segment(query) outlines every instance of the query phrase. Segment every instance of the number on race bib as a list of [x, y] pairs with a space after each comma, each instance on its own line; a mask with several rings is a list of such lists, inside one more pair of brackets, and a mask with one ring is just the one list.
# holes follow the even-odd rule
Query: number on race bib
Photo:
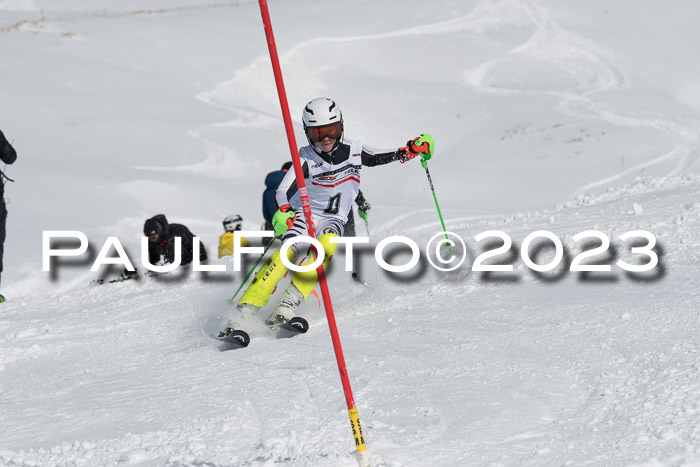
[[325, 208], [324, 213], [329, 214], [338, 214], [339, 210], [341, 194], [343, 193], [338, 193], [329, 199], [328, 205], [326, 209]]

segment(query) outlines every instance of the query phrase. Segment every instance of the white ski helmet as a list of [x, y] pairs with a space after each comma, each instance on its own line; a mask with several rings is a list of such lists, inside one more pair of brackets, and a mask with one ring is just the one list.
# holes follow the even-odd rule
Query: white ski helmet
[[226, 232], [232, 232], [241, 229], [242, 225], [242, 217], [239, 215], [228, 215], [223, 221], [223, 225]]
[[339, 142], [342, 138], [342, 134], [344, 129], [342, 113], [338, 105], [333, 100], [326, 98], [316, 98], [309, 102], [305, 107], [302, 114], [303, 125], [305, 133], [311, 145], [315, 142], [309, 136], [308, 128], [313, 127], [319, 127], [329, 125], [340, 122], [340, 133], [337, 139]]

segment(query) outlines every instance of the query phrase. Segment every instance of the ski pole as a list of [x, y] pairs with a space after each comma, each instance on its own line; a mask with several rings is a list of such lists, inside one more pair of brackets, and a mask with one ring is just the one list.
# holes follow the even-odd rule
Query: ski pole
[[[366, 228], [367, 235], [369, 238], [369, 225], [367, 215], [367, 210], [362, 210], [358, 205], [358, 217], [359, 217], [364, 221]], [[364, 215], [361, 214], [364, 212]]]
[[257, 267], [261, 261], [267, 253], [278, 237], [274, 237], [273, 241], [270, 242], [264, 250], [263, 252], [258, 258], [256, 262], [253, 266], [248, 272], [244, 280], [229, 301], [234, 302], [235, 298], [240, 291], [247, 282], [252, 273]]
[[444, 221], [439, 205], [431, 176], [428, 167], [428, 161], [421, 158], [421, 164], [424, 168], [428, 179], [430, 188], [434, 199], [437, 210], [446, 239], [449, 241], [445, 243], [445, 247], [451, 248], [452, 246], [449, 240]]

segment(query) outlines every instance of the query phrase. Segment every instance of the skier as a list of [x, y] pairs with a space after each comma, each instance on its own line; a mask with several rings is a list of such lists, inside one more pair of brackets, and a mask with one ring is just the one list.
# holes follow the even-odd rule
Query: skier
[[[311, 101], [305, 106], [302, 116], [304, 129], [309, 144], [301, 148], [299, 152], [304, 178], [306, 182], [316, 234], [324, 249], [325, 255], [323, 265], [326, 269], [338, 245], [330, 242], [330, 238], [343, 236], [343, 227], [352, 204], [358, 194], [362, 166], [377, 166], [396, 161], [403, 163], [420, 155], [425, 160], [431, 159], [434, 144], [432, 138], [425, 134], [408, 141], [407, 146], [389, 152], [375, 153], [365, 148], [361, 142], [344, 139], [344, 123], [341, 111], [335, 102], [326, 98], [318, 98]], [[259, 271], [240, 299], [224, 330], [218, 336], [223, 339], [234, 335], [234, 331], [242, 331], [241, 327], [248, 317], [253, 315], [269, 301], [278, 281], [286, 274], [287, 270], [281, 260], [281, 250], [277, 250]], [[279, 208], [271, 220], [276, 234], [283, 242], [292, 237], [307, 234], [307, 225], [298, 192], [289, 197], [297, 188], [294, 170], [289, 170], [275, 193]], [[270, 314], [267, 325], [282, 325], [295, 316], [296, 309], [312, 292], [318, 280], [316, 270], [304, 273], [296, 272], [274, 311]], [[288, 250], [288, 260], [293, 263], [303, 258], [309, 249], [309, 244], [295, 243]], [[315, 258], [310, 257], [304, 264], [311, 264]]]
[[[14, 181], [6, 176], [3, 171], [0, 171], [0, 274], [3, 272], [3, 265], [4, 243], [6, 236], [6, 224], [7, 214], [8, 214], [4, 197], [5, 180]], [[11, 164], [15, 162], [17, 155], [15, 150], [5, 137], [1, 130], [0, 133], [0, 160], [6, 164]], [[0, 293], [0, 303], [5, 302], [5, 297]]]
[[[234, 231], [240, 231], [242, 227], [242, 217], [239, 215], [229, 215], [223, 221], [224, 233], [219, 237], [218, 257], [221, 258], [224, 256], [232, 255], [234, 250]], [[240, 243], [242, 247], [249, 247], [250, 243], [246, 238], [242, 237], [240, 239]]]
[[[152, 265], [173, 263], [175, 258], [174, 241], [175, 237], [181, 237], [181, 265], [185, 265], [193, 262], [193, 242], [194, 236], [190, 230], [184, 225], [175, 223], [169, 224], [164, 214], [159, 214], [145, 221], [144, 228], [144, 234], [149, 240], [149, 261]], [[204, 247], [200, 240], [200, 261], [204, 261], [208, 258]]]

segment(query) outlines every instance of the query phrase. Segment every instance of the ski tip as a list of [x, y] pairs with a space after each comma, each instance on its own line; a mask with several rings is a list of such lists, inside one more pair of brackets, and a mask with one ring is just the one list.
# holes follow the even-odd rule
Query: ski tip
[[217, 340], [230, 344], [234, 348], [243, 348], [248, 346], [250, 342], [250, 338], [248, 334], [244, 331], [240, 330], [235, 330], [227, 336], [221, 337], [216, 337]]
[[297, 332], [301, 333], [305, 333], [309, 330], [309, 325], [307, 321], [303, 318], [298, 316], [292, 318], [288, 321], [287, 326], [294, 328]]
[[288, 321], [283, 324], [279, 325], [278, 328], [281, 332], [277, 337], [291, 337], [291, 335], [303, 334], [307, 332], [309, 328], [309, 324], [304, 318], [296, 316], [292, 318]]

